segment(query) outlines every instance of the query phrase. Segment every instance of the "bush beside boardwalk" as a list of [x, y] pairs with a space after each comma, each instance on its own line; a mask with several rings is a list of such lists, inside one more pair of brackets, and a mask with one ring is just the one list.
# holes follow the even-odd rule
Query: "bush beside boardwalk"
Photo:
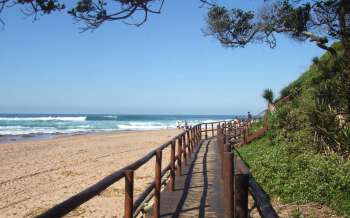
[[[334, 210], [340, 216], [350, 217], [350, 161], [344, 161], [335, 155], [325, 156], [299, 144], [288, 143], [283, 139], [269, 139], [269, 132], [265, 136], [244, 147], [239, 150], [242, 156], [247, 162], [251, 170], [253, 175], [266, 192], [275, 200], [283, 204], [297, 204], [301, 205], [313, 202], [328, 206]], [[315, 213], [314, 216], [319, 217]]]
[[[270, 131], [262, 138], [240, 149], [243, 158], [249, 163], [253, 174], [265, 190], [277, 201], [284, 204], [305, 204], [313, 202], [330, 207], [340, 216], [350, 217], [350, 134], [349, 101], [348, 96], [343, 93], [350, 93], [349, 63], [344, 60], [342, 47], [338, 42], [332, 46], [338, 51], [339, 57], [334, 60], [328, 52], [320, 58], [314, 58], [313, 63], [308, 70], [298, 79], [282, 90], [280, 99], [276, 102], [276, 111], [269, 114], [268, 119]], [[319, 217], [330, 217], [323, 213], [310, 216]], [[252, 128], [253, 132], [260, 124], [256, 123]], [[298, 210], [292, 215], [298, 217]]]

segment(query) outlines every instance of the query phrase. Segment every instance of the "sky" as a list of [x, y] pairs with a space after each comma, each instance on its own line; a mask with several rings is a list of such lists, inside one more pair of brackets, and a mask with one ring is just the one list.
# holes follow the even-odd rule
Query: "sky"
[[[264, 88], [272, 88], [277, 96], [279, 91], [306, 71], [313, 57], [321, 55], [323, 51], [310, 42], [297, 42], [284, 36], [278, 36], [277, 48], [273, 49], [261, 44], [253, 44], [243, 48], [235, 49], [222, 47], [216, 39], [204, 35], [206, 9], [201, 7], [199, 0], [170, 0], [165, 2], [162, 14], [150, 16], [147, 23], [140, 27], [131, 26], [118, 22], [108, 22], [93, 32], [80, 33], [79, 27], [65, 12], [42, 17], [34, 23], [32, 18], [27, 18], [16, 8], [6, 9], [0, 17], [7, 23], [0, 32], [0, 113], [59, 113], [64, 114], [87, 113], [132, 114], [245, 114], [249, 111], [257, 113], [265, 109], [267, 105], [261, 96]], [[228, 4], [239, 7], [254, 7], [257, 1], [249, 0], [232, 0]]]

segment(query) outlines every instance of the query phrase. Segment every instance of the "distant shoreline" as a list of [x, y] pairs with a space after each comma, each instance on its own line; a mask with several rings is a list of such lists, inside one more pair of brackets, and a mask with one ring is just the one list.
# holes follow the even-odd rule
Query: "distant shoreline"
[[141, 133], [143, 132], [160, 131], [164, 131], [178, 129], [170, 127], [166, 129], [138, 130], [120, 130], [102, 131], [98, 131], [70, 133], [65, 133], [43, 134], [37, 134], [15, 135], [0, 135], [0, 145], [4, 144], [8, 144], [24, 142], [41, 141], [49, 140], [51, 139], [69, 137], [76, 136], [93, 135], [114, 134], [130, 133], [137, 132]]
[[74, 135], [89, 134], [109, 132], [121, 132], [151, 130], [173, 129], [182, 126], [189, 125], [187, 126], [195, 125], [199, 123], [213, 122], [219, 120], [229, 120], [234, 118], [236, 116], [224, 115], [113, 115], [109, 114], [101, 115], [88, 115], [84, 114], [76, 115], [65, 115], [53, 114], [49, 115], [45, 114], [37, 114], [33, 115], [23, 114], [1, 115], [0, 113], [0, 144], [16, 142], [17, 141], [23, 141], [55, 138], [64, 135]]

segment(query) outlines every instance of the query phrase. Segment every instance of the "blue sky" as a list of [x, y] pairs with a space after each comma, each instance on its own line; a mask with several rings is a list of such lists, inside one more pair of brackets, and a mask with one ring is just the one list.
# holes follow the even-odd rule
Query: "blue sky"
[[[146, 24], [138, 28], [118, 22], [107, 23], [93, 32], [79, 33], [79, 24], [74, 24], [71, 18], [63, 13], [47, 16], [32, 24], [32, 18], [24, 18], [16, 7], [1, 14], [6, 23], [4, 30], [0, 32], [0, 113], [98, 113], [137, 114], [245, 114], [248, 110], [257, 113], [267, 106], [261, 96], [263, 89], [271, 88], [277, 93], [306, 70], [311, 62], [312, 57], [321, 55], [323, 51], [310, 43], [300, 43], [283, 36], [278, 37], [278, 47], [270, 50], [266, 45], [254, 44], [242, 49], [223, 48], [214, 38], [204, 36], [202, 30], [205, 26], [204, 18], [206, 11], [197, 0], [166, 1], [161, 15], [151, 16]], [[233, 1], [232, 6], [248, 7], [255, 1]]]

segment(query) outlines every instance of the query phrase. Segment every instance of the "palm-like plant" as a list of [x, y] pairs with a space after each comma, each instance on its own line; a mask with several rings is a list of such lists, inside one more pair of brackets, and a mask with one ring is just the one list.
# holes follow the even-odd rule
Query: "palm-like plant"
[[273, 104], [274, 95], [272, 89], [265, 89], [263, 92], [262, 98], [263, 97], [269, 104]]
[[263, 92], [263, 93], [262, 97], [267, 101], [268, 105], [268, 111], [270, 112], [274, 112], [275, 110], [275, 106], [273, 102], [274, 100], [274, 94], [272, 90], [273, 89], [265, 89]]

